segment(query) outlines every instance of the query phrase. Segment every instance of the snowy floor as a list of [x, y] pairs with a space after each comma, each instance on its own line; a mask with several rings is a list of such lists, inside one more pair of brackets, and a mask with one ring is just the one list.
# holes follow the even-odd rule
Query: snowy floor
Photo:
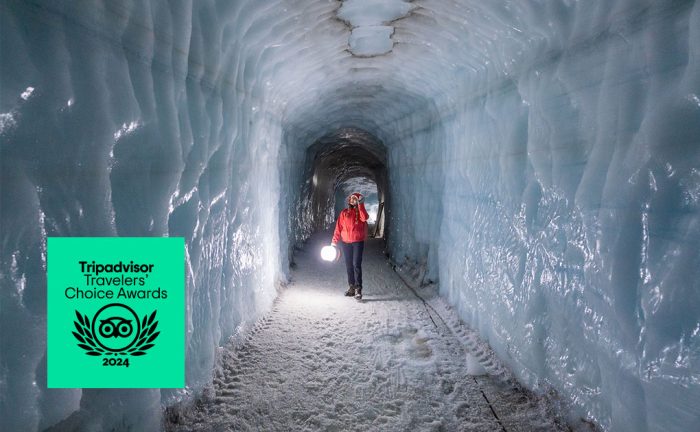
[[[282, 292], [271, 313], [261, 320], [247, 339], [225, 350], [221, 366], [209, 395], [188, 407], [169, 411], [167, 430], [172, 431], [320, 431], [564, 431], [540, 403], [491, 376], [474, 377], [467, 374], [467, 330], [461, 326], [451, 310], [435, 298], [425, 303], [394, 272], [382, 253], [383, 243], [379, 240], [367, 241], [364, 258], [364, 300], [358, 301], [341, 295], [346, 288], [344, 265], [340, 263], [329, 264], [318, 260], [318, 248], [329, 240], [329, 234], [313, 236], [302, 251], [297, 251], [293, 283]], [[423, 290], [420, 297], [429, 296]]]

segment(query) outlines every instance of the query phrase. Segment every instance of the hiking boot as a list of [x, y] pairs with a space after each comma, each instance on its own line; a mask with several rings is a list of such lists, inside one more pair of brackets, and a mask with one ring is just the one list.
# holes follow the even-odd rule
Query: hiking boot
[[356, 295], [356, 292], [355, 285], [349, 285], [349, 287], [347, 291], [345, 292], [345, 296], [347, 296], [351, 297]]
[[355, 295], [354, 293], [355, 298], [359, 300], [362, 299], [362, 287], [360, 286], [356, 286], [355, 289]]

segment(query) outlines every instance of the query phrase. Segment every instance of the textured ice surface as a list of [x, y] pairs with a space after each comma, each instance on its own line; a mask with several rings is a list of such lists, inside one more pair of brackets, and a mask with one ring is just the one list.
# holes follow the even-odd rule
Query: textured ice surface
[[393, 44], [391, 37], [394, 30], [391, 26], [366, 26], [356, 28], [352, 30], [348, 43], [352, 53], [359, 56], [366, 56], [381, 55], [391, 51]]
[[353, 26], [374, 26], [389, 23], [406, 15], [415, 7], [411, 2], [402, 0], [347, 0], [343, 1], [337, 13], [338, 17], [346, 21]]
[[386, 54], [392, 50], [393, 44], [391, 37], [394, 31], [393, 22], [406, 16], [416, 6], [407, 1], [401, 0], [345, 0], [337, 11], [338, 17], [352, 27], [352, 31], [348, 40], [348, 47], [350, 52], [357, 56], [373, 56]]
[[[179, 396], [168, 390], [46, 390], [45, 381], [45, 236], [175, 235], [186, 237], [188, 280], [187, 385], [195, 391], [210, 381], [217, 346], [271, 307], [277, 280], [284, 280], [294, 243], [332, 220], [334, 169], [347, 179], [361, 172], [374, 180], [388, 208], [387, 233], [394, 260], [425, 266], [424, 280], [439, 281], [441, 292], [529, 387], [543, 390], [553, 387], [583, 415], [612, 431], [696, 431], [700, 422], [700, 62], [700, 5], [691, 0], [414, 1], [409, 15], [387, 24], [394, 27], [391, 53], [364, 59], [347, 50], [352, 29], [340, 18], [338, 1], [231, 2], [97, 1], [90, 3], [9, 0], [0, 4], [0, 138], [1, 162], [0, 419], [7, 430], [40, 430], [67, 418], [96, 430], [129, 425], [140, 431], [158, 427], [159, 406]], [[332, 159], [315, 171], [309, 167], [317, 150], [330, 147], [351, 153], [374, 165], [363, 170]]]

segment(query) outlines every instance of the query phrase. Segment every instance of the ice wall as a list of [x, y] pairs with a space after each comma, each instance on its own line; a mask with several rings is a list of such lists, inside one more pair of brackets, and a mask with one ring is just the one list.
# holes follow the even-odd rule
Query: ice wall
[[425, 280], [439, 281], [441, 291], [526, 383], [536, 389], [554, 388], [583, 415], [615, 431], [681, 431], [698, 429], [700, 398], [700, 257], [700, 6], [693, 1], [655, 0], [392, 1], [382, 10], [376, 1], [102, 1], [8, 0], [0, 4], [0, 133], [2, 254], [0, 258], [0, 420], [8, 430], [40, 430], [63, 421], [96, 431], [115, 428], [158, 429], [159, 407], [181, 395], [160, 390], [46, 390], [45, 385], [45, 236], [176, 235], [186, 237], [188, 266], [188, 325], [187, 384], [194, 391], [209, 381], [217, 346], [270, 306], [277, 282], [284, 279], [293, 248], [327, 209], [314, 209], [307, 186], [309, 148], [348, 129], [356, 132], [345, 147], [384, 157], [385, 177], [374, 180], [384, 187], [389, 245], [394, 259], [426, 265]]
[[46, 236], [184, 236], [187, 247], [187, 385], [193, 391], [210, 381], [218, 345], [270, 307], [285, 267], [280, 264], [277, 151], [282, 129], [257, 111], [262, 96], [255, 93], [255, 74], [234, 59], [249, 54], [240, 36], [250, 29], [243, 25], [225, 27], [225, 17], [239, 12], [234, 4], [217, 5], [213, 2], [107, 2], [7, 1], [0, 5], [1, 74], [0, 139], [2, 162], [0, 334], [0, 429], [10, 431], [42, 430], [61, 421], [72, 430], [160, 430], [161, 405], [180, 395], [172, 390], [47, 390], [45, 374]]
[[[420, 150], [434, 145], [435, 137], [418, 140], [407, 151], [393, 143], [389, 166], [393, 184], [399, 184], [393, 203], [418, 196], [441, 181], [442, 216], [434, 214], [431, 206], [413, 208], [394, 205], [395, 226], [408, 219], [398, 212], [414, 212], [408, 232], [393, 232], [393, 250], [416, 241], [435, 215], [440, 223], [438, 244], [430, 240], [428, 253], [418, 249], [411, 259], [439, 266], [440, 290], [530, 387], [543, 389], [551, 385], [578, 407], [581, 414], [595, 420], [607, 431], [680, 431], [700, 429], [700, 202], [698, 193], [700, 161], [700, 9], [691, 2], [655, 2], [644, 6], [630, 2], [538, 9], [532, 4], [499, 15], [512, 17], [512, 37], [522, 30], [536, 34], [527, 45], [506, 44], [487, 57], [483, 79], [467, 86], [463, 100], [446, 96], [441, 118], [446, 141], [438, 141], [438, 164], [432, 164]], [[421, 175], [414, 177], [393, 167], [412, 162]], [[407, 117], [405, 127], [420, 119], [420, 114]], [[437, 246], [438, 260], [429, 259]]]

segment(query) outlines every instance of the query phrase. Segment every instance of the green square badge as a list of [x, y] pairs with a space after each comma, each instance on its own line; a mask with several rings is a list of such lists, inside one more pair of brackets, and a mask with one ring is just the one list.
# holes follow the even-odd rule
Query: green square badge
[[48, 238], [47, 268], [48, 290], [48, 388], [183, 388], [185, 384], [185, 341], [184, 238], [67, 238]]

